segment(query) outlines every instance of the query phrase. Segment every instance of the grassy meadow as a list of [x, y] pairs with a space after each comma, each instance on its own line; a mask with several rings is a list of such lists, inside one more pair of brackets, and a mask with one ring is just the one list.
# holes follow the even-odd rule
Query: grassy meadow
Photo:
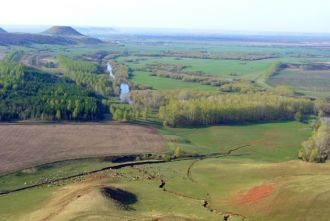
[[225, 153], [234, 148], [246, 145], [250, 145], [238, 151], [242, 158], [254, 159], [264, 161], [279, 161], [292, 160], [297, 158], [297, 152], [301, 146], [301, 142], [305, 140], [311, 133], [310, 125], [296, 122], [280, 122], [278, 123], [250, 124], [240, 125], [233, 125], [215, 126], [196, 128], [168, 128], [160, 130], [160, 133], [164, 135], [167, 139], [170, 147], [174, 148], [178, 146], [188, 152], [195, 152], [207, 154], [210, 153]]
[[152, 87], [153, 89], [162, 91], [167, 90], [188, 89], [192, 89], [208, 91], [216, 91], [216, 88], [208, 85], [203, 85], [198, 83], [188, 82], [184, 82], [184, 81], [167, 78], [160, 77], [156, 76], [151, 76], [149, 72], [147, 72], [137, 71], [133, 73], [133, 77], [131, 79], [132, 82], [146, 86]]

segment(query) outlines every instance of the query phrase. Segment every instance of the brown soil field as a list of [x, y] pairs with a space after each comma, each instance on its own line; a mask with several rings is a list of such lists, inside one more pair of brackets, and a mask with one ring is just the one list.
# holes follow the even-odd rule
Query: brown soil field
[[0, 175], [18, 170], [32, 167], [46, 163], [69, 159], [98, 156], [106, 156], [122, 154], [151, 153], [164, 151], [166, 147], [165, 143], [162, 137], [152, 128], [142, 126], [126, 124], [106, 124], [90, 123], [88, 124], [0, 124]]

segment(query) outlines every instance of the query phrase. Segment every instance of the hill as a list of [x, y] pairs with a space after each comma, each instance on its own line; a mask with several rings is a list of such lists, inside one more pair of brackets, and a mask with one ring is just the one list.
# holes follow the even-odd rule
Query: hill
[[36, 34], [18, 33], [0, 33], [0, 45], [22, 45], [20, 46], [35, 44], [47, 44], [66, 45], [77, 44], [77, 42], [73, 41], [73, 40], [61, 37], [53, 36], [49, 36]]
[[85, 36], [80, 33], [74, 29], [70, 27], [66, 26], [54, 26], [40, 34], [18, 33], [9, 33], [0, 31], [0, 45], [19, 45], [44, 44], [69, 45], [78, 44], [97, 44], [103, 42], [98, 39]]
[[46, 31], [42, 33], [45, 34], [50, 35], [63, 36], [77, 36], [81, 37], [85, 35], [83, 35], [76, 30], [69, 26], [53, 26]]
[[4, 29], [0, 27], [0, 33], [7, 33]]
[[0, 33], [0, 45], [18, 45], [22, 46], [34, 44], [49, 44], [64, 45], [68, 45], [77, 44], [78, 42], [71, 39], [57, 36], [49, 36], [36, 34], [18, 33]]
[[88, 44], [94, 44], [101, 43], [102, 41], [98, 39], [89, 37], [82, 34], [73, 28], [69, 26], [52, 26], [52, 27], [41, 33], [44, 35], [51, 36], [61, 37], [75, 41], [79, 43]]

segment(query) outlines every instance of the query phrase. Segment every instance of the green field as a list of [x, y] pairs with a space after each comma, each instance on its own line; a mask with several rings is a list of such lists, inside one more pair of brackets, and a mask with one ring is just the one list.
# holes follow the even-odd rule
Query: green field
[[295, 122], [284, 122], [280, 123], [251, 124], [243, 125], [221, 126], [216, 126], [197, 128], [168, 128], [160, 131], [169, 141], [170, 147], [179, 146], [188, 152], [215, 153], [224, 153], [234, 148], [246, 145], [251, 145], [241, 150], [237, 153], [243, 154], [242, 158], [254, 159], [264, 161], [282, 161], [296, 159], [298, 150], [301, 146], [301, 142], [305, 140], [311, 133], [311, 129], [308, 124], [306, 124]]
[[187, 89], [192, 89], [210, 91], [215, 91], [217, 87], [213, 87], [208, 85], [203, 85], [198, 83], [186, 82], [179, 80], [172, 79], [155, 76], [150, 76], [150, 73], [146, 72], [137, 71], [133, 73], [133, 77], [131, 78], [132, 82], [146, 86], [152, 87], [153, 89], [160, 90], [166, 90]]
[[[206, 74], [215, 76], [223, 78], [234, 78], [253, 79], [262, 74], [267, 70], [275, 60], [271, 59], [264, 60], [258, 61], [248, 61], [230, 60], [200, 59], [184, 58], [176, 59], [178, 58], [164, 57], [159, 58], [147, 57], [139, 57], [145, 60], [140, 60], [133, 62], [125, 63], [132, 68], [142, 68], [149, 64], [155, 64], [159, 63], [163, 64], [167, 64], [184, 65], [188, 67], [184, 70], [188, 72], [193, 72], [200, 71]], [[123, 61], [136, 58], [137, 57], [129, 57], [118, 61]]]

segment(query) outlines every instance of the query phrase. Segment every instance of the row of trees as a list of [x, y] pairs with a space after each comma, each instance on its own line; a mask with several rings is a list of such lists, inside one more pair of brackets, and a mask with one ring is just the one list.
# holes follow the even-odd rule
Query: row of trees
[[186, 100], [174, 99], [170, 99], [167, 105], [160, 107], [159, 112], [159, 117], [163, 120], [164, 124], [171, 126], [204, 125], [227, 123], [256, 122], [260, 121], [283, 120], [292, 120], [298, 112], [302, 114], [308, 114], [312, 113], [314, 109], [313, 103], [307, 99], [299, 98], [294, 98], [262, 93], [257, 93], [253, 94], [242, 94], [220, 95], [212, 95], [206, 98], [197, 98]]
[[159, 117], [163, 121], [165, 125], [174, 126], [205, 125], [227, 123], [233, 123], [252, 122], [278, 120], [302, 120], [304, 115], [315, 113], [323, 113], [322, 110], [326, 109], [327, 105], [322, 101], [315, 102], [306, 98], [291, 97], [279, 95], [275, 93], [267, 92], [261, 92], [242, 94], [229, 94], [210, 92], [206, 92], [195, 90], [183, 90], [162, 92], [150, 90], [145, 90], [141, 91], [133, 91], [131, 94], [134, 109], [139, 110], [149, 109], [149, 111], [158, 111]]
[[321, 118], [321, 120], [318, 120], [314, 127], [314, 132], [312, 136], [306, 141], [302, 142], [302, 147], [298, 154], [298, 158], [304, 160], [304, 161], [313, 162], [324, 163], [327, 159], [330, 152], [330, 119], [328, 118]]
[[112, 82], [107, 74], [97, 74], [96, 71], [97, 68], [95, 64], [89, 62], [83, 61], [79, 61], [63, 56], [59, 56], [59, 62], [60, 66], [63, 70], [63, 74], [73, 80], [79, 85], [86, 87], [91, 90], [95, 91], [98, 94], [104, 96], [110, 96], [113, 92]]
[[[94, 94], [90, 91], [84, 88], [78, 86], [73, 82], [65, 78], [59, 78], [53, 75], [38, 72], [34, 70], [23, 70], [22, 66], [18, 64], [2, 64], [0, 66], [0, 76], [1, 80], [0, 89], [0, 120], [3, 121], [31, 119], [54, 120], [94, 120], [102, 117], [101, 109], [102, 105]], [[3, 71], [10, 66], [10, 74]]]

